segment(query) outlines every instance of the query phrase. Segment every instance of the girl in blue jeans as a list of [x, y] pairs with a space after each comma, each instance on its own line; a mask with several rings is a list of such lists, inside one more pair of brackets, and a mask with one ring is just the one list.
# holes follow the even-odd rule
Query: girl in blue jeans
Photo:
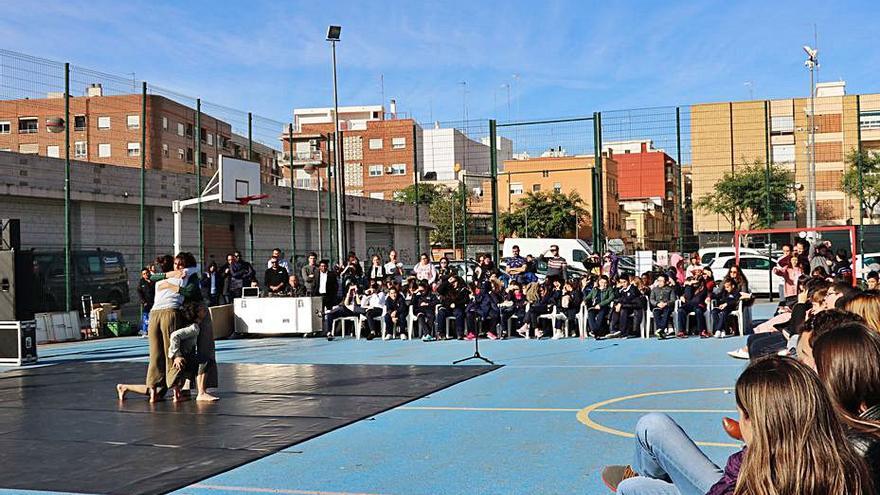
[[805, 365], [786, 357], [771, 356], [754, 361], [743, 373], [736, 383], [736, 399], [741, 433], [747, 447], [731, 456], [724, 471], [714, 464], [669, 416], [653, 413], [642, 417], [637, 424], [635, 463], [631, 466], [608, 466], [603, 470], [602, 478], [611, 490], [621, 494], [664, 495], [837, 495], [873, 493], [871, 480], [864, 464], [850, 445], [827, 392], [815, 373]]

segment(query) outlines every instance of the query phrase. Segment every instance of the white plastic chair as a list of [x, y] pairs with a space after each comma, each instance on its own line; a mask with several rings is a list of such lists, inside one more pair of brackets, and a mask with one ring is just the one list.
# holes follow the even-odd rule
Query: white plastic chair
[[[737, 327], [740, 337], [744, 335], [745, 324], [744, 311], [744, 300], [740, 298], [737, 304], [737, 308], [729, 314], [737, 318]], [[712, 311], [716, 306], [716, 302], [712, 300], [709, 305], [709, 310], [707, 313], [707, 320], [708, 328], [714, 328], [713, 322]]]
[[[645, 296], [647, 303], [647, 308], [645, 317], [643, 321], [642, 330], [642, 338], [645, 339], [650, 338], [652, 328], [653, 328], [655, 335], [662, 330], [656, 328], [656, 324], [653, 310], [658, 308], [652, 306], [649, 296]], [[675, 313], [677, 310], [678, 305], [676, 304], [669, 320], [673, 320], [673, 327], [675, 326], [674, 321]], [[669, 323], [667, 321], [667, 328]], [[664, 331], [667, 329], [662, 329]]]
[[[539, 321], [543, 319], [550, 321], [552, 330], [554, 335], [555, 335], [557, 331], [555, 327], [555, 323], [559, 320], [567, 321], [567, 318], [563, 312], [559, 311], [556, 305], [552, 305], [550, 313], [538, 316]], [[564, 334], [566, 332], [563, 330]]]
[[[687, 315], [685, 322], [685, 329], [677, 329], [680, 331], [684, 331], [687, 335], [689, 332], [691, 316], [697, 317], [695, 311], [690, 311]], [[706, 321], [706, 328], [712, 328], [711, 310], [709, 309], [709, 305], [707, 305], [707, 309], [704, 313], [704, 317]], [[675, 304], [674, 313], [677, 322], [677, 316], [681, 310], [681, 303], [680, 299], [677, 299]]]
[[353, 335], [359, 340], [361, 337], [361, 331], [360, 331], [362, 316], [360, 315], [353, 316], [348, 316], [336, 318], [333, 322], [331, 329], [331, 336], [335, 336], [335, 330], [338, 323], [341, 328], [340, 336], [344, 338], [345, 336], [345, 322], [350, 322], [354, 325]]

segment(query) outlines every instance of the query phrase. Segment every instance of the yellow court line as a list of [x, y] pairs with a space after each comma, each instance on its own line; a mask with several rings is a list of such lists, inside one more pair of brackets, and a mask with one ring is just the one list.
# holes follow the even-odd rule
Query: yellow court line
[[350, 492], [336, 492], [308, 490], [284, 489], [280, 489], [234, 486], [219, 485], [197, 484], [191, 487], [210, 490], [231, 491], [243, 493], [262, 493], [292, 495], [381, 495], [379, 494], [358, 493]]
[[[577, 413], [577, 419], [589, 428], [614, 435], [629, 438], [635, 438], [634, 434], [605, 426], [594, 421], [590, 417], [590, 413], [595, 412], [607, 405], [634, 399], [649, 397], [698, 392], [727, 391], [733, 390], [729, 387], [716, 387], [712, 388], [683, 389], [667, 391], [649, 392], [614, 398], [592, 404], [584, 408]], [[694, 442], [698, 445], [703, 446], [726, 447], [739, 448], [743, 444], [735, 443], [703, 442]]]

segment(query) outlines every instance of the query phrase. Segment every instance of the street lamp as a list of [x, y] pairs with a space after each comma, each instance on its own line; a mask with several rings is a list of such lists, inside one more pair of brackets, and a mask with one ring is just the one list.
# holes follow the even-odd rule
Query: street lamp
[[817, 223], [816, 214], [816, 190], [815, 175], [816, 171], [815, 160], [815, 94], [814, 72], [818, 67], [818, 50], [804, 44], [803, 49], [807, 55], [807, 59], [804, 63], [809, 70], [810, 74], [810, 98], [809, 139], [808, 147], [809, 153], [809, 166], [808, 181], [807, 204], [807, 227], [816, 227]]
[[345, 241], [346, 237], [345, 233], [343, 197], [344, 191], [344, 172], [341, 160], [341, 148], [339, 136], [340, 131], [338, 111], [338, 95], [337, 80], [336, 57], [336, 43], [340, 40], [341, 26], [331, 25], [328, 29], [326, 41], [330, 42], [332, 57], [334, 114], [333, 118], [334, 124], [334, 155], [335, 175], [334, 180], [336, 192], [336, 226], [338, 243], [337, 246], [338, 250], [337, 255], [340, 261], [345, 259]]

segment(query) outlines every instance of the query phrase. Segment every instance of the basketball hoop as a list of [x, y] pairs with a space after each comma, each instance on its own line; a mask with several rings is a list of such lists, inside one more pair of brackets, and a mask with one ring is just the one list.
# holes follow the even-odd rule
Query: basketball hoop
[[236, 197], [236, 201], [241, 205], [248, 205], [249, 202], [263, 199], [268, 197], [268, 194], [257, 194], [255, 195], [251, 195], [240, 197]]

